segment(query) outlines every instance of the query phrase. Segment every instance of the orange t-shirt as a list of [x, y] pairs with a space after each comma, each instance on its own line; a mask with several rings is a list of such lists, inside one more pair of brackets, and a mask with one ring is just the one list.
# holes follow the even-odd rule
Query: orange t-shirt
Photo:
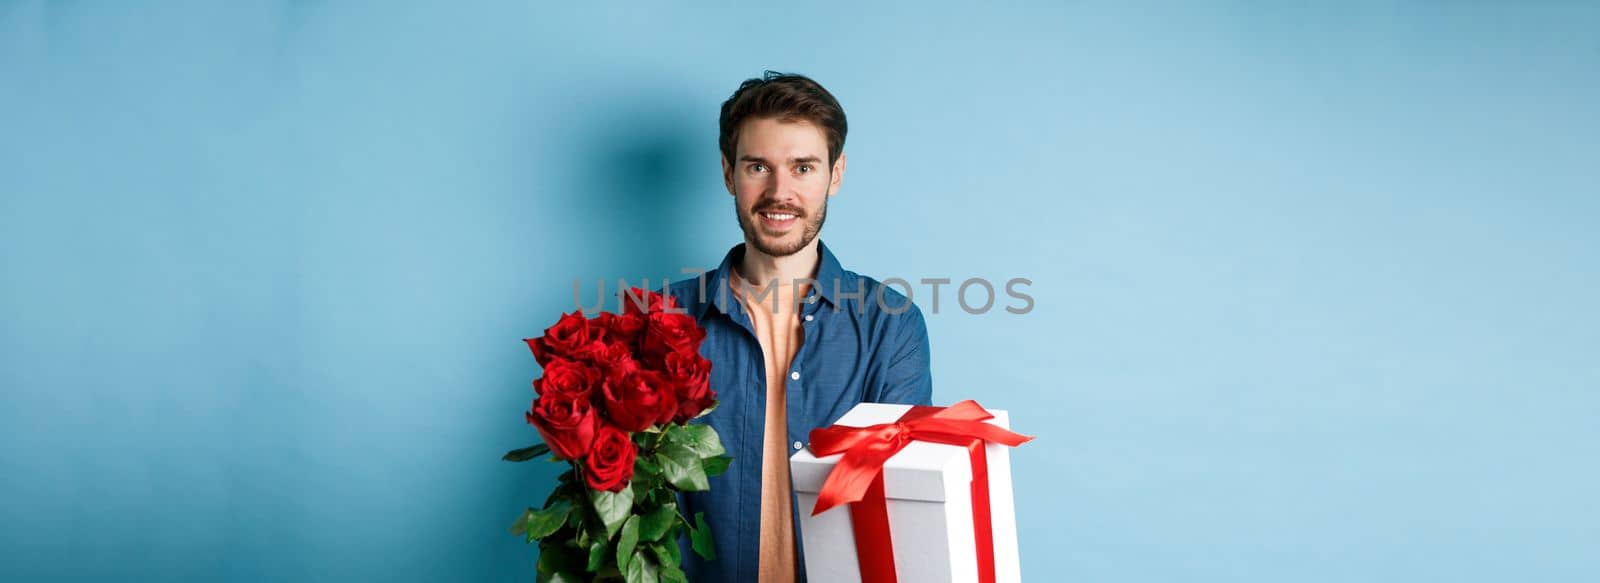
[[797, 575], [792, 509], [786, 418], [785, 382], [794, 357], [803, 340], [801, 324], [792, 298], [779, 298], [778, 311], [773, 311], [773, 295], [762, 296], [758, 290], [754, 297], [746, 298], [741, 292], [742, 277], [735, 271], [729, 281], [734, 293], [750, 316], [754, 331], [764, 356], [767, 383], [760, 514], [759, 579], [760, 583], [793, 583]]

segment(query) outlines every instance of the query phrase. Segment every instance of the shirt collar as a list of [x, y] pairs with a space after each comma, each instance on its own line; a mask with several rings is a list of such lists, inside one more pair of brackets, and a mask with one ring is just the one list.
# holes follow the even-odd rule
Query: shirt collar
[[[743, 259], [746, 243], [740, 243], [729, 250], [716, 270], [707, 274], [706, 284], [702, 289], [706, 297], [699, 298], [695, 303], [697, 318], [703, 318], [708, 308], [715, 306], [720, 313], [731, 314], [738, 302], [727, 289], [733, 276], [735, 265]], [[836, 258], [825, 244], [819, 240], [818, 245], [819, 262], [814, 283], [807, 298], [819, 297], [833, 307], [839, 307], [839, 295], [848, 295], [859, 292], [852, 273], [844, 270]]]
[[859, 293], [858, 285], [854, 280], [853, 273], [844, 270], [826, 245], [819, 241], [819, 265], [815, 283], [812, 287], [812, 295], [818, 295], [832, 306], [839, 306], [838, 293]]

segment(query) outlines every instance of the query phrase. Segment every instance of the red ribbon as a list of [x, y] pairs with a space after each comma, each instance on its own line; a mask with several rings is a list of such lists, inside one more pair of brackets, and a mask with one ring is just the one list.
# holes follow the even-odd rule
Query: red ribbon
[[994, 417], [974, 401], [966, 399], [947, 408], [915, 406], [896, 421], [862, 428], [837, 426], [815, 429], [810, 434], [810, 448], [817, 457], [844, 453], [821, 487], [813, 516], [841, 504], [849, 504], [861, 575], [864, 583], [895, 583], [896, 577], [882, 474], [885, 462], [915, 440], [964, 446], [968, 449], [972, 468], [971, 496], [980, 583], [991, 583], [995, 580], [993, 538], [985, 441], [1015, 447], [1034, 438], [983, 422]]

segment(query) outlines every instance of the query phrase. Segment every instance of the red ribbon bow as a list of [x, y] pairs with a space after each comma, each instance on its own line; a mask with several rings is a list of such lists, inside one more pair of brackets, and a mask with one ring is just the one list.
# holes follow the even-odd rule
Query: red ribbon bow
[[841, 504], [851, 504], [851, 517], [863, 582], [892, 582], [896, 580], [882, 477], [884, 463], [915, 440], [966, 446], [972, 463], [972, 502], [980, 581], [989, 583], [994, 580], [993, 539], [990, 515], [987, 465], [984, 444], [990, 442], [1015, 447], [1034, 438], [983, 422], [994, 417], [974, 401], [966, 400], [944, 408], [916, 406], [894, 422], [859, 428], [838, 426], [815, 429], [810, 434], [810, 448], [817, 457], [844, 453], [821, 487], [813, 516]]

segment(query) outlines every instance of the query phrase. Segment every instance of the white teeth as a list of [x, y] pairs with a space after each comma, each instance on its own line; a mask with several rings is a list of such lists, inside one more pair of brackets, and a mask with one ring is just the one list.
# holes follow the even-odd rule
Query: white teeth
[[780, 221], [785, 220], [789, 220], [795, 218], [794, 214], [763, 213], [763, 215], [771, 219]]

